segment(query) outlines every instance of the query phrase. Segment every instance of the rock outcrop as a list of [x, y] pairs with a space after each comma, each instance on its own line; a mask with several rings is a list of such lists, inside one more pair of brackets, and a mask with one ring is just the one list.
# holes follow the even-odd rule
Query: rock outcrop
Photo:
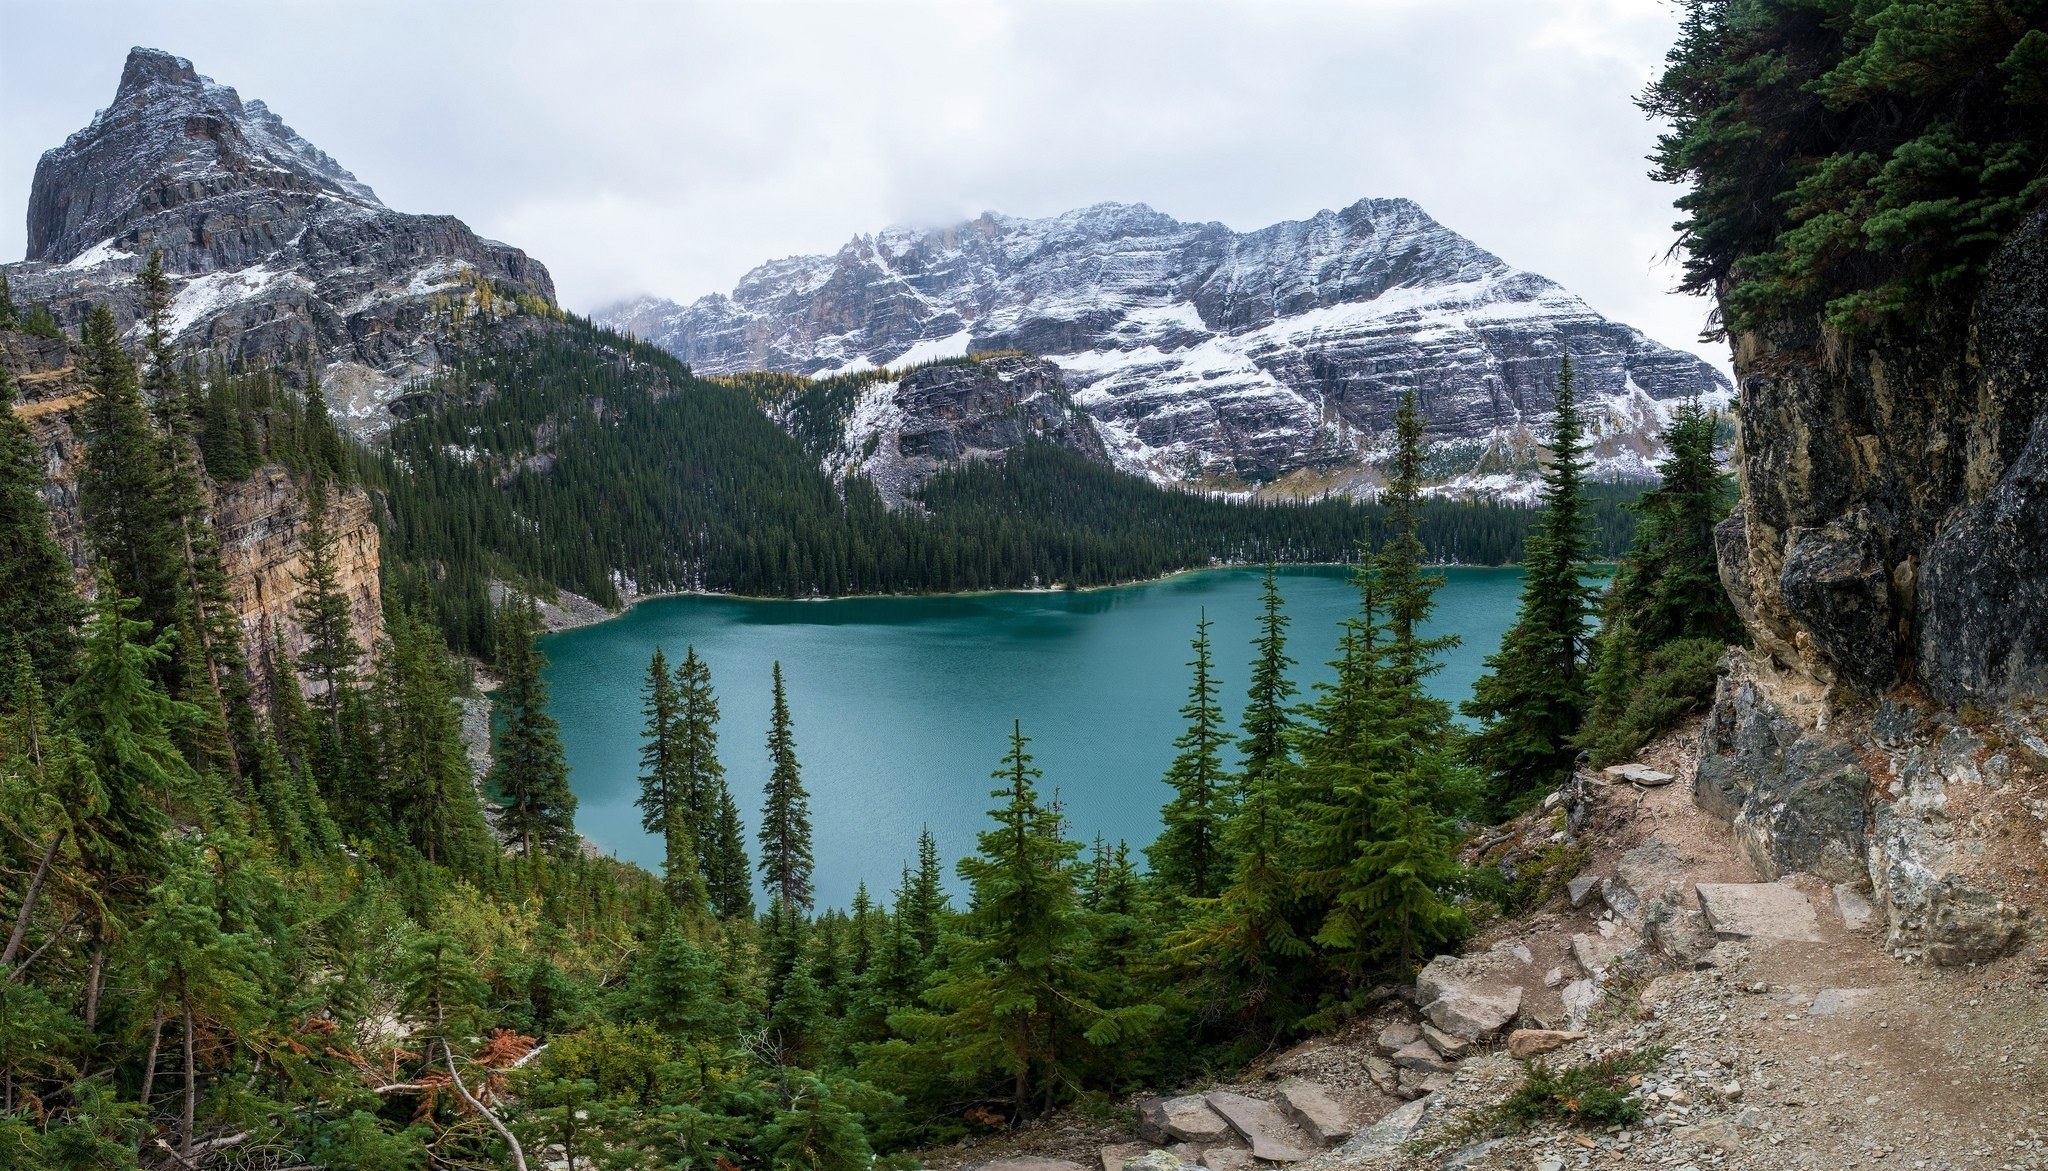
[[[266, 465], [238, 483], [209, 483], [212, 510], [229, 589], [243, 629], [246, 650], [263, 686], [273, 640], [281, 639], [287, 653], [296, 657], [308, 645], [296, 611], [302, 590], [308, 511], [298, 488], [284, 468]], [[0, 329], [0, 361], [16, 378], [20, 394], [14, 410], [29, 422], [45, 460], [45, 495], [55, 532], [78, 570], [81, 586], [87, 585], [88, 555], [78, 501], [78, 479], [86, 454], [78, 430], [79, 412], [91, 395], [74, 362], [75, 351], [65, 342]], [[349, 597], [354, 637], [366, 651], [381, 637], [380, 545], [367, 494], [352, 487], [331, 497], [325, 521], [334, 541], [337, 583]]]
[[112, 103], [62, 145], [45, 152], [37, 168], [29, 202], [27, 259], [5, 267], [17, 301], [47, 303], [62, 323], [75, 327], [93, 302], [109, 303], [125, 329], [136, 319], [133, 277], [158, 250], [174, 283], [170, 322], [179, 342], [221, 353], [231, 361], [268, 362], [297, 374], [310, 351], [337, 416], [358, 433], [375, 433], [391, 422], [385, 407], [410, 379], [439, 365], [445, 328], [440, 306], [482, 284], [553, 301], [553, 287], [545, 268], [516, 248], [480, 238], [454, 217], [405, 214], [385, 207], [372, 190], [263, 106], [197, 73], [188, 61], [151, 48], [130, 52]]
[[1019, 354], [1002, 354], [920, 368], [865, 388], [837, 424], [838, 444], [821, 455], [827, 470], [838, 477], [859, 473], [871, 480], [891, 507], [902, 507], [933, 474], [950, 463], [995, 457], [1032, 439], [1054, 443], [1106, 464], [1109, 456], [1086, 415], [1070, 398], [1057, 365]]
[[1162, 480], [1229, 480], [1263, 484], [1295, 473], [1340, 490], [1370, 490], [1401, 394], [1416, 390], [1429, 424], [1432, 476], [1450, 485], [1497, 493], [1523, 493], [1534, 467], [1535, 438], [1548, 422], [1560, 354], [1571, 351], [1595, 431], [1595, 456], [1603, 473], [1644, 478], [1658, 454], [1653, 437], [1674, 402], [1692, 394], [1725, 401], [1728, 385], [1709, 365], [1604, 318], [1551, 280], [1511, 267], [1402, 199], [1364, 199], [1346, 209], [1239, 234], [1218, 223], [1186, 224], [1141, 205], [1104, 204], [1037, 221], [992, 213], [936, 231], [896, 227], [851, 241], [836, 254], [775, 260], [745, 275], [730, 296], [709, 296], [688, 305], [648, 298], [600, 311], [598, 321], [662, 344], [702, 373], [775, 370], [821, 376], [1002, 348], [1043, 355], [1056, 362], [1120, 465]]

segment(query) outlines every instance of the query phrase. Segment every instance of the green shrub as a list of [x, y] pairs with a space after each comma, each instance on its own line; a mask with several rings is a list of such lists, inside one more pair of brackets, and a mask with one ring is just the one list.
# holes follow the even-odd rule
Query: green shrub
[[1496, 1110], [1495, 1119], [1506, 1128], [1521, 1129], [1548, 1119], [1602, 1126], [1634, 1124], [1644, 1116], [1642, 1102], [1628, 1096], [1634, 1084], [1633, 1076], [1655, 1065], [1663, 1057], [1663, 1049], [1652, 1048], [1608, 1057], [1557, 1071], [1540, 1059], [1523, 1062], [1525, 1081]]
[[1628, 688], [1623, 706], [1611, 713], [1595, 710], [1579, 737], [1579, 744], [1588, 750], [1595, 768], [1632, 759], [1643, 745], [1710, 701], [1726, 643], [1716, 638], [1692, 638], [1673, 641], [1650, 652], [1634, 682]]

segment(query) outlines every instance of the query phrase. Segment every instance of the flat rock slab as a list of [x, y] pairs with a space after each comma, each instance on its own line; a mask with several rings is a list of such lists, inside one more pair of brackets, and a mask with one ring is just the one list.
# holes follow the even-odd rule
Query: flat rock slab
[[1859, 1003], [1872, 995], [1872, 990], [1860, 988], [1824, 988], [1817, 994], [1813, 1003], [1808, 1010], [1809, 1016], [1829, 1016], [1852, 1010]]
[[1426, 1099], [1419, 1099], [1400, 1106], [1344, 1144], [1337, 1153], [1346, 1160], [1394, 1153], [1409, 1139], [1421, 1121], [1428, 1104]]
[[1601, 884], [1601, 878], [1594, 876], [1583, 875], [1570, 879], [1567, 883], [1566, 889], [1570, 905], [1574, 908], [1582, 907], [1597, 891]]
[[1422, 1039], [1448, 1060], [1456, 1061], [1466, 1056], [1472, 1046], [1470, 1042], [1454, 1037], [1431, 1025], [1425, 1024], [1422, 1029]]
[[1819, 942], [1818, 919], [1806, 896], [1793, 887], [1778, 883], [1702, 883], [1697, 886], [1698, 897], [1710, 929], [1720, 936], [1731, 938], [1762, 938]]
[[1250, 1150], [1239, 1147], [1213, 1147], [1204, 1151], [1201, 1157], [1200, 1164], [1209, 1171], [1250, 1171], [1253, 1165], [1253, 1156]]
[[1081, 1165], [1071, 1161], [1031, 1156], [1017, 1156], [970, 1164], [964, 1171], [1086, 1171]]
[[1206, 1100], [1213, 1111], [1223, 1117], [1251, 1146], [1252, 1153], [1256, 1158], [1273, 1162], [1296, 1162], [1309, 1158], [1313, 1154], [1296, 1143], [1290, 1127], [1280, 1108], [1273, 1103], [1230, 1092], [1216, 1092], [1208, 1095]]
[[1381, 1030], [1377, 1037], [1377, 1044], [1383, 1052], [1392, 1053], [1420, 1039], [1422, 1035], [1417, 1025], [1401, 1022], [1392, 1024]]
[[1350, 1138], [1355, 1130], [1348, 1113], [1320, 1083], [1297, 1079], [1291, 1079], [1282, 1083], [1278, 1090], [1280, 1103], [1284, 1111], [1311, 1139], [1326, 1147]]
[[1858, 932], [1868, 926], [1874, 913], [1873, 906], [1859, 891], [1845, 884], [1837, 884], [1832, 891], [1834, 910], [1846, 928]]
[[1568, 1023], [1574, 1026], [1583, 1026], [1599, 1001], [1599, 988], [1591, 979], [1582, 979], [1569, 984], [1561, 991], [1561, 999]]
[[1231, 1133], [1230, 1125], [1212, 1109], [1201, 1095], [1189, 1095], [1166, 1099], [1150, 1099], [1140, 1104], [1140, 1136], [1152, 1143], [1161, 1143], [1171, 1139], [1200, 1144], [1223, 1142]]
[[1426, 1073], [1446, 1072], [1455, 1067], [1443, 1059], [1436, 1049], [1424, 1041], [1416, 1041], [1393, 1054], [1391, 1059], [1396, 1068], [1414, 1070]]
[[1135, 1143], [1109, 1145], [1099, 1149], [1099, 1155], [1102, 1171], [1122, 1171], [1127, 1162], [1145, 1154], [1150, 1148], [1147, 1144]]
[[1675, 774], [1659, 770], [1637, 763], [1631, 763], [1607, 767], [1603, 772], [1609, 777], [1648, 787], [1659, 787], [1670, 784], [1676, 779]]
[[1510, 1034], [1508, 1040], [1508, 1052], [1512, 1058], [1525, 1059], [1561, 1048], [1566, 1044], [1583, 1039], [1587, 1035], [1581, 1032], [1534, 1029], [1518, 1029]]
[[1635, 950], [1640, 942], [1632, 931], [1618, 930], [1611, 935], [1581, 933], [1572, 935], [1570, 949], [1574, 960], [1584, 975], [1596, 978], [1613, 962]]
[[1482, 1040], [1498, 1032], [1514, 1019], [1521, 1005], [1524, 990], [1518, 985], [1505, 988], [1453, 987], [1425, 1006], [1422, 1012], [1435, 1026], [1454, 1037], [1468, 1041]]

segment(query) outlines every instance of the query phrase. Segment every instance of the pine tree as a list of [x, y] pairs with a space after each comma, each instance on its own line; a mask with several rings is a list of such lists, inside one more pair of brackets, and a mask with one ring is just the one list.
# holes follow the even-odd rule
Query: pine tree
[[488, 854], [488, 833], [477, 805], [455, 700], [456, 683], [438, 634], [419, 611], [397, 611], [387, 617], [386, 637], [376, 663], [372, 703], [377, 785], [389, 819], [429, 861], [466, 869], [477, 867]]
[[25, 422], [14, 413], [14, 383], [11, 374], [0, 367], [0, 627], [31, 659], [43, 688], [57, 690], [71, 677], [78, 649], [75, 627], [83, 613], [68, 559], [54, 537], [43, 493], [44, 475], [40, 451]]
[[527, 856], [571, 851], [578, 842], [573, 823], [577, 800], [570, 788], [556, 721], [547, 713], [548, 689], [542, 675], [547, 660], [536, 643], [541, 622], [532, 598], [510, 597], [499, 614], [499, 648], [496, 665], [504, 679], [494, 698], [503, 722], [494, 746], [490, 786], [500, 802], [499, 831], [507, 843], [517, 844]]
[[929, 962], [938, 949], [942, 922], [949, 909], [949, 901], [944, 889], [940, 858], [935, 839], [927, 826], [920, 831], [917, 867], [909, 882], [907, 900], [899, 912], [904, 918], [906, 930], [916, 947], [921, 962]]
[[743, 827], [731, 794], [721, 782], [718, 797], [718, 807], [712, 848], [705, 853], [707, 858], [716, 857], [715, 876], [707, 879], [711, 904], [716, 914], [725, 919], [747, 919], [753, 915], [753, 891], [752, 870], [745, 848]]
[[328, 526], [325, 492], [316, 481], [308, 486], [305, 496], [306, 525], [304, 548], [305, 574], [296, 580], [300, 594], [293, 608], [309, 645], [296, 664], [320, 689], [320, 701], [331, 735], [339, 735], [341, 709], [346, 692], [355, 684], [363, 652], [355, 638], [351, 601], [340, 585], [334, 536]]
[[0, 271], [0, 329], [14, 329], [19, 327], [21, 320], [18, 305], [13, 301], [7, 276], [4, 271]]
[[1593, 590], [1586, 584], [1589, 550], [1583, 482], [1586, 467], [1581, 422], [1574, 398], [1572, 366], [1567, 355], [1560, 369], [1556, 419], [1550, 439], [1551, 461], [1544, 473], [1541, 492], [1542, 514], [1527, 543], [1526, 572], [1517, 617], [1462, 710], [1482, 725], [1470, 741], [1470, 758], [1490, 779], [1490, 795], [1497, 811], [1509, 812], [1559, 782], [1570, 771], [1576, 752], [1572, 740], [1588, 702], [1584, 665]]
[[675, 677], [671, 675], [665, 655], [658, 645], [652, 654], [643, 691], [643, 714], [646, 718], [641, 755], [640, 794], [637, 800], [645, 833], [662, 835], [664, 843], [664, 874], [669, 876], [672, 897], [681, 892], [678, 883], [686, 885], [697, 867], [681, 750], [680, 706]]
[[759, 833], [761, 852], [759, 866], [768, 889], [788, 908], [808, 911], [812, 905], [812, 843], [807, 794], [802, 783], [781, 668], [777, 661], [773, 669], [773, 704], [767, 745], [772, 768], [765, 790], [762, 823]]
[[1229, 814], [1230, 792], [1220, 753], [1230, 741], [1217, 700], [1209, 632], [1211, 624], [1204, 611], [1197, 622], [1189, 699], [1180, 712], [1188, 722], [1187, 729], [1174, 743], [1180, 752], [1165, 777], [1175, 794], [1162, 810], [1162, 832], [1146, 852], [1154, 874], [1167, 889], [1191, 898], [1211, 898], [1224, 887], [1229, 866], [1223, 843], [1223, 826]]
[[[718, 752], [719, 709], [709, 667], [692, 646], [687, 648], [684, 661], [675, 668], [677, 779], [676, 819], [664, 824], [664, 835], [673, 835], [678, 855], [687, 850], [694, 856], [713, 904], [718, 903], [717, 891], [727, 891], [726, 902], [732, 903], [730, 892], [750, 890], [752, 876], [742, 849], [735, 852], [725, 841], [720, 823], [723, 807], [732, 804]], [[743, 897], [735, 906], [745, 906]]]
[[999, 1075], [1008, 1081], [1014, 1114], [1020, 1119], [1037, 1114], [1078, 1081], [1078, 1070], [1099, 1048], [1130, 1040], [1159, 1015], [1156, 1006], [1105, 1007], [1096, 1001], [1108, 982], [1085, 963], [1092, 918], [1079, 906], [1072, 871], [1079, 847], [1064, 836], [1059, 814], [1039, 799], [1036, 784], [1041, 778], [1018, 725], [995, 778], [1004, 785], [991, 793], [1003, 803], [991, 812], [996, 825], [980, 834], [978, 853], [959, 862], [960, 875], [972, 886], [973, 896], [956, 945], [949, 945], [951, 962], [925, 997], [939, 1012], [900, 1014], [902, 1026], [943, 1046], [953, 1076], [971, 1085]]
[[1293, 724], [1291, 701], [1298, 689], [1287, 674], [1295, 661], [1285, 654], [1288, 621], [1277, 585], [1275, 567], [1269, 563], [1263, 577], [1259, 631], [1239, 744], [1242, 760], [1240, 786], [1248, 789], [1251, 779], [1285, 767], [1290, 761], [1290, 734]]

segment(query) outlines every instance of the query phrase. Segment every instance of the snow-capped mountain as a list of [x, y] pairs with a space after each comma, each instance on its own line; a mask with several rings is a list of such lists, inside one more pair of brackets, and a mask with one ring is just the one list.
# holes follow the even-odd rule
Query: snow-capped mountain
[[1184, 223], [1142, 205], [1104, 204], [1041, 220], [992, 214], [939, 230], [893, 228], [852, 240], [834, 255], [777, 259], [748, 273], [733, 292], [683, 304], [647, 297], [600, 312], [597, 320], [663, 345], [706, 375], [762, 369], [820, 375], [907, 364], [974, 351], [1019, 349], [1058, 364], [1075, 401], [1089, 411], [1118, 464], [1163, 480], [1245, 481], [1301, 491], [1370, 491], [1402, 392], [1414, 388], [1428, 420], [1434, 480], [1447, 486], [1510, 495], [1525, 493], [1564, 351], [1574, 359], [1603, 474], [1646, 478], [1660, 452], [1653, 437], [1675, 403], [1691, 395], [1725, 402], [1730, 386], [1711, 365], [1601, 316], [1552, 280], [1514, 268], [1436, 221], [1407, 199], [1365, 199], [1345, 209], [1241, 234], [1216, 223]]
[[361, 432], [375, 432], [391, 420], [384, 408], [409, 379], [439, 362], [431, 316], [434, 300], [464, 291], [465, 282], [483, 277], [553, 301], [553, 287], [544, 267], [516, 248], [479, 238], [457, 218], [394, 212], [340, 164], [299, 135], [264, 105], [196, 73], [189, 61], [152, 48], [129, 53], [112, 104], [39, 161], [29, 203], [27, 260], [5, 267], [17, 301], [46, 303], [65, 325], [76, 326], [92, 302], [109, 302], [126, 328], [136, 315], [132, 278], [158, 249], [173, 280], [172, 323], [182, 342], [296, 369], [311, 351], [336, 412]]

